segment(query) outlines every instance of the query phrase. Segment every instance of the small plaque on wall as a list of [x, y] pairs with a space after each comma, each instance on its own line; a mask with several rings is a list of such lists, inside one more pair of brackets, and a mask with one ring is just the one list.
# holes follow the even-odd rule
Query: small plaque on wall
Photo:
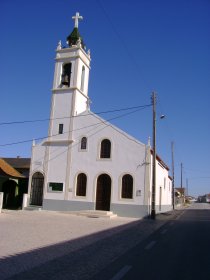
[[141, 190], [136, 190], [136, 196], [141, 196]]

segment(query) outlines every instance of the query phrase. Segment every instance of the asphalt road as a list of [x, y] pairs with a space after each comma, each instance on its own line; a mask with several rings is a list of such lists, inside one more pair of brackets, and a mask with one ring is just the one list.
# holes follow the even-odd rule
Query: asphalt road
[[156, 279], [161, 280], [178, 280], [210, 279], [210, 205], [207, 204], [196, 203], [189, 208], [181, 212], [181, 215], [172, 220], [170, 220], [146, 239], [142, 242], [113, 262], [102, 271], [95, 276], [92, 280], [126, 280], [131, 279], [152, 280]]

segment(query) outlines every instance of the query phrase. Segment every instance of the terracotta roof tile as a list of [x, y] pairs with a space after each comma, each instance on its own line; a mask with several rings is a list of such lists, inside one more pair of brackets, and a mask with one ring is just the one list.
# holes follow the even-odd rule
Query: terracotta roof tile
[[22, 175], [15, 169], [4, 160], [5, 159], [0, 158], [0, 173], [3, 175], [7, 175], [13, 177], [19, 178], [23, 178], [26, 177]]
[[[169, 171], [170, 170], [167, 164], [162, 160], [158, 154], [156, 154], [156, 159], [159, 163], [163, 165], [164, 168]], [[151, 153], [153, 156], [153, 151], [151, 148]]]

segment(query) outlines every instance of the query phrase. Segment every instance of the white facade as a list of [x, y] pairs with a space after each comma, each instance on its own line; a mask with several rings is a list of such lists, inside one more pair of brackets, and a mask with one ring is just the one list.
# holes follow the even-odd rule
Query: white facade
[[[42, 205], [44, 209], [68, 211], [85, 210], [110, 210], [121, 216], [142, 217], [150, 214], [151, 194], [151, 162], [152, 157], [150, 147], [140, 142], [96, 115], [89, 110], [88, 84], [90, 65], [90, 53], [84, 50], [79, 37], [76, 44], [71, 45], [67, 48], [62, 48], [60, 44], [57, 48], [54, 79], [52, 93], [51, 112], [48, 135], [47, 139], [37, 145], [33, 144], [29, 186], [29, 205]], [[171, 181], [168, 175], [168, 167], [157, 158], [157, 185], [156, 196], [157, 212], [171, 209]]]

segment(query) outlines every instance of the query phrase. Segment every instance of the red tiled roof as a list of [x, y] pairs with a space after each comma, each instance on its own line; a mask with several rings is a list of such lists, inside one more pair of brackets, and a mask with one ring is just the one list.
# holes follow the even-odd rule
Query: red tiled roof
[[[163, 167], [169, 171], [170, 169], [169, 168], [165, 163], [160, 157], [160, 156], [156, 154], [156, 158], [161, 165], [163, 165]], [[153, 156], [153, 151], [151, 148], [151, 153]]]

